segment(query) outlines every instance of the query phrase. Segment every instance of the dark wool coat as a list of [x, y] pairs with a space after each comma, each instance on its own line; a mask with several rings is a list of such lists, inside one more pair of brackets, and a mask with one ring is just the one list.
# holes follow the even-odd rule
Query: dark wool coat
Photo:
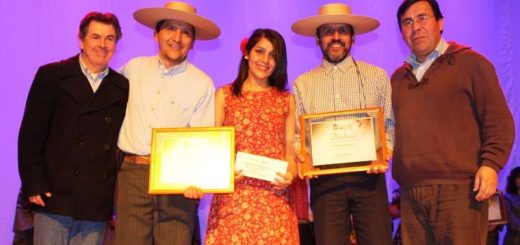
[[112, 216], [117, 167], [115, 153], [118, 135], [125, 113], [129, 87], [128, 81], [125, 77], [111, 69], [102, 82], [96, 93], [93, 92], [88, 80], [82, 72], [79, 63], [79, 55], [66, 60], [41, 66], [35, 77], [29, 93], [19, 135], [18, 149], [19, 169], [24, 197], [51, 192], [52, 198], [44, 198], [46, 207], [34, 206], [35, 210], [43, 212], [68, 216], [81, 220], [102, 221], [109, 220]]

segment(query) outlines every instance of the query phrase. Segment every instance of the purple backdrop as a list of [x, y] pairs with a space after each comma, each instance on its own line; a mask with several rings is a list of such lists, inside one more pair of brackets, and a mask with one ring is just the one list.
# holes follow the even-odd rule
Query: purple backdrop
[[[37, 69], [40, 65], [69, 57], [78, 53], [77, 29], [80, 19], [89, 11], [111, 11], [119, 17], [124, 33], [111, 66], [117, 69], [131, 57], [156, 54], [156, 46], [152, 38], [153, 32], [133, 20], [132, 13], [139, 8], [162, 6], [165, 1], [151, 0], [146, 1], [128, 0], [100, 0], [82, 1], [50, 0], [16, 1], [0, 0], [0, 29], [1, 85], [6, 93], [0, 97], [2, 116], [0, 122], [0, 147], [4, 155], [0, 176], [0, 197], [0, 244], [9, 244], [12, 238], [12, 226], [16, 197], [20, 184], [17, 169], [17, 134], [28, 90]], [[236, 74], [240, 57], [239, 44], [241, 39], [249, 35], [255, 28], [264, 27], [272, 28], [282, 33], [288, 45], [289, 75], [290, 82], [299, 74], [319, 64], [322, 56], [313, 39], [298, 36], [290, 31], [290, 26], [295, 20], [316, 14], [319, 5], [336, 1], [308, 0], [265, 0], [261, 1], [247, 0], [221, 0], [217, 1], [185, 0], [197, 7], [199, 13], [215, 21], [222, 29], [222, 36], [217, 40], [195, 42], [195, 48], [190, 54], [191, 61], [212, 76], [217, 86], [230, 82]], [[520, 93], [520, 83], [514, 81], [520, 77], [520, 33], [516, 27], [520, 21], [520, 2], [516, 0], [439, 0], [445, 19], [444, 37], [448, 40], [454, 40], [472, 47], [489, 58], [495, 65], [516, 122], [520, 117], [520, 101], [516, 98]], [[390, 74], [402, 63], [408, 51], [402, 40], [396, 24], [395, 12], [401, 0], [376, 0], [354, 1], [345, 1], [350, 4], [355, 14], [369, 15], [380, 20], [382, 26], [374, 32], [357, 37], [352, 56], [383, 67]], [[500, 189], [504, 189], [505, 179], [510, 169], [518, 164], [520, 157], [517, 138], [509, 163], [500, 175]], [[201, 207], [202, 216], [207, 211], [209, 196]], [[388, 189], [396, 188], [395, 184], [391, 182]]]

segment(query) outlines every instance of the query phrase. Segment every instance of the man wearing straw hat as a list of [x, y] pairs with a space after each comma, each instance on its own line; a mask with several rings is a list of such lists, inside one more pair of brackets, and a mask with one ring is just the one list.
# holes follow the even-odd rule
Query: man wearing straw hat
[[[349, 6], [342, 3], [333, 3], [321, 6], [318, 15], [302, 19], [293, 24], [292, 30], [298, 34], [315, 38], [323, 54], [323, 60], [319, 66], [300, 76], [296, 79], [293, 86], [297, 107], [297, 115], [377, 107], [382, 107], [384, 111], [385, 123], [387, 134], [387, 144], [390, 149], [393, 145], [393, 118], [391, 108], [391, 94], [388, 76], [382, 69], [364, 62], [354, 60], [350, 53], [355, 35], [369, 32], [379, 27], [379, 22], [373, 18], [352, 14]], [[391, 222], [388, 205], [385, 175], [386, 168], [371, 168], [367, 173], [353, 173], [322, 176], [310, 180], [311, 194], [311, 205], [314, 215], [314, 225], [317, 244], [349, 244], [352, 216], [358, 244], [391, 244]], [[300, 160], [305, 157], [299, 156]]]
[[217, 38], [220, 34], [219, 28], [211, 21], [197, 14], [194, 6], [181, 2], [169, 2], [162, 8], [146, 8], [135, 11], [134, 17], [138, 22], [154, 30], [154, 39], [158, 45], [158, 55], [154, 56], [134, 58], [121, 68], [121, 72], [130, 80], [130, 93], [126, 114], [119, 137], [118, 145], [125, 154], [118, 178], [117, 221], [115, 239], [116, 244], [191, 244], [191, 240], [199, 201], [202, 195], [198, 188], [187, 188], [183, 195], [148, 195], [148, 186], [152, 128], [214, 126], [214, 86], [211, 78], [188, 61], [187, 54], [193, 47], [195, 39], [208, 40]]

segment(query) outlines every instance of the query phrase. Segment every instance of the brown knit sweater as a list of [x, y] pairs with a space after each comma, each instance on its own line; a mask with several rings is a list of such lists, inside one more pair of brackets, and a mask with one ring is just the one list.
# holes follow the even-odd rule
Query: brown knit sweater
[[412, 67], [406, 63], [397, 69], [392, 76], [392, 98], [395, 120], [395, 142], [392, 171], [394, 179], [403, 187], [436, 184], [462, 184], [471, 182], [480, 166], [488, 166], [499, 172], [507, 161], [514, 139], [514, 123], [498, 81], [494, 67], [486, 58], [467, 47], [450, 42], [447, 51], [434, 61], [419, 84], [412, 72]]

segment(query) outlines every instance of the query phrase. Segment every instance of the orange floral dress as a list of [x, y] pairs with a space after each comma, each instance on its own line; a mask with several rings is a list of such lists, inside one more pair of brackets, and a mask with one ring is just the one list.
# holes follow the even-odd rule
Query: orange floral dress
[[[214, 194], [208, 220], [208, 225], [206, 233], [205, 244], [221, 244], [225, 245], [238, 244], [244, 245], [255, 244], [264, 244], [269, 245], [284, 244], [295, 245], [299, 244], [299, 240], [297, 218], [290, 201], [288, 190], [282, 191], [276, 190], [272, 184], [266, 181], [246, 177], [235, 184], [235, 192], [230, 194]], [[235, 126], [236, 150], [278, 159], [283, 159], [285, 148], [285, 121], [289, 108], [289, 93], [279, 91], [273, 88], [263, 91], [243, 91], [241, 97], [232, 96], [229, 84], [224, 88], [225, 100], [225, 113], [224, 126]]]

